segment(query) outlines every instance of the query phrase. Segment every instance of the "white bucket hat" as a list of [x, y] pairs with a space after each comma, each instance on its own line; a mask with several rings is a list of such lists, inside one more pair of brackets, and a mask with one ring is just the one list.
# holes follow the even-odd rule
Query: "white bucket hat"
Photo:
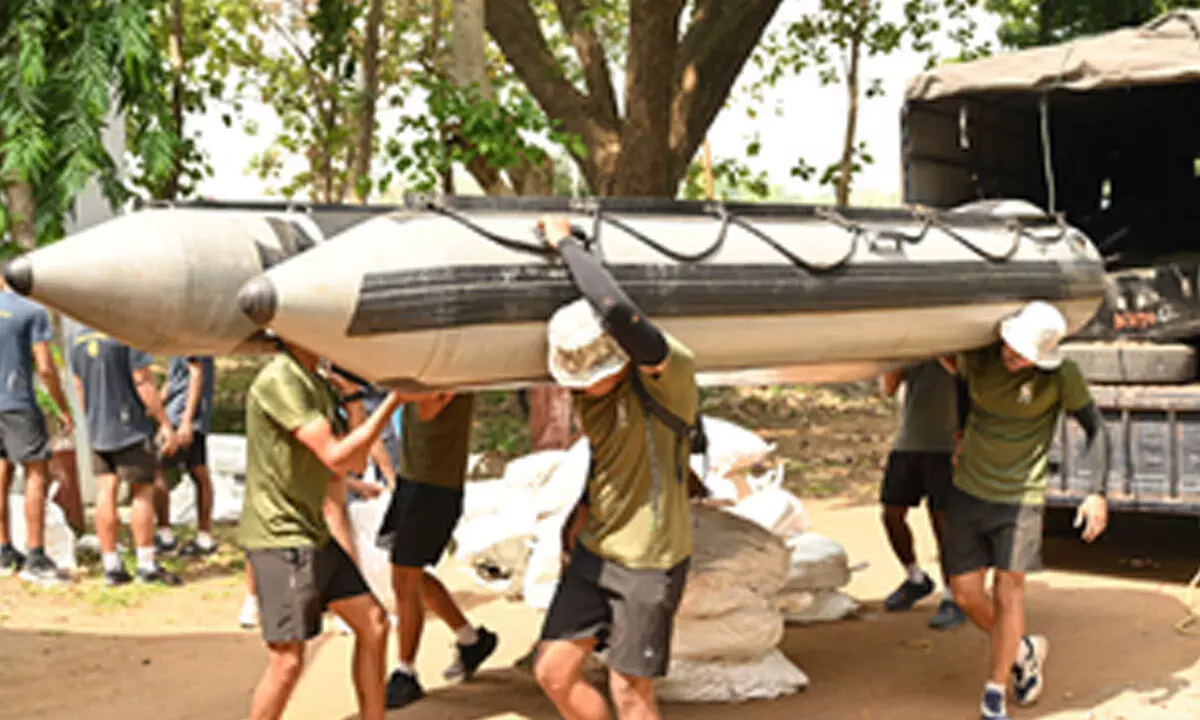
[[548, 363], [550, 374], [562, 386], [574, 389], [585, 389], [622, 371], [628, 363], [628, 357], [618, 344], [606, 331], [599, 315], [586, 299], [580, 299], [558, 309], [550, 319], [548, 329], [549, 354]]
[[1000, 336], [1010, 348], [1043, 370], [1055, 370], [1062, 364], [1063, 356], [1059, 344], [1067, 333], [1066, 319], [1054, 306], [1042, 301], [1035, 301], [1029, 303], [1016, 314], [1002, 321], [1000, 325]]

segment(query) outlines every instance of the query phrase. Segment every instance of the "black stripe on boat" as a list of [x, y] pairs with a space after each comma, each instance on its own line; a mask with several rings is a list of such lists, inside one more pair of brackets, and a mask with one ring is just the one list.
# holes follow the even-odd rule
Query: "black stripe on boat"
[[[608, 268], [621, 286], [644, 311], [655, 317], [731, 316], [909, 308], [1025, 301], [1032, 299], [1057, 300], [1098, 296], [1104, 292], [1100, 278], [1081, 264], [1076, 273], [1070, 264], [1039, 262], [982, 263], [973, 262], [850, 265], [833, 274], [811, 277], [783, 264], [743, 265], [707, 264], [683, 265], [615, 265]], [[480, 325], [546, 321], [558, 307], [580, 296], [563, 266], [537, 264], [436, 267], [365, 274], [357, 306], [346, 333], [353, 337]]]

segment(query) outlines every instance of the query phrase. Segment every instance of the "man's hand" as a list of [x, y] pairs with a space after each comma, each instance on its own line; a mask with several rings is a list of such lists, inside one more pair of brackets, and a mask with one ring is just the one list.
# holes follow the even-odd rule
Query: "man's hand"
[[1082, 528], [1082, 539], [1086, 542], [1090, 543], [1097, 539], [1106, 529], [1108, 520], [1108, 507], [1106, 497], [1096, 494], [1091, 494], [1085, 498], [1078, 509], [1074, 524], [1075, 529]]
[[64, 433], [66, 436], [70, 436], [74, 434], [74, 426], [73, 419], [69, 412], [67, 414], [59, 416], [62, 423]]
[[178, 440], [176, 435], [169, 423], [162, 423], [159, 427], [157, 435], [157, 443], [160, 454], [165, 457], [174, 454], [178, 446]]
[[346, 378], [339, 373], [331, 369], [330, 371], [326, 373], [327, 378], [330, 382], [343, 396], [352, 394], [360, 390], [359, 385]]
[[553, 249], [557, 249], [563, 240], [572, 236], [572, 228], [568, 220], [560, 216], [547, 216], [538, 221], [538, 229], [542, 234], [547, 244]]
[[191, 446], [194, 438], [194, 429], [191, 421], [183, 420], [176, 432], [176, 441], [179, 448], [186, 448]]

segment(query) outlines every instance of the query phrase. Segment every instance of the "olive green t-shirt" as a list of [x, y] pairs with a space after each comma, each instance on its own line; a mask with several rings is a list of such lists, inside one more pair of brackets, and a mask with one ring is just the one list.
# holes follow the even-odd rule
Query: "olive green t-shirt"
[[397, 474], [409, 481], [452, 489], [463, 490], [469, 454], [474, 402], [472, 394], [461, 394], [454, 397], [439, 414], [429, 421], [421, 420], [416, 403], [407, 404], [403, 411], [401, 442]]
[[956, 380], [937, 360], [929, 360], [907, 368], [903, 375], [900, 404], [901, 408], [900, 425], [893, 448], [900, 452], [941, 453], [952, 453], [954, 448], [954, 436], [958, 429], [957, 398]]
[[322, 512], [322, 505], [332, 473], [293, 432], [313, 420], [326, 418], [336, 427], [334, 392], [327, 382], [308, 372], [290, 356], [278, 355], [258, 375], [249, 390], [246, 411], [247, 462], [245, 498], [239, 525], [239, 543], [246, 549], [258, 549], [324, 545], [330, 537]]
[[[580, 542], [594, 554], [632, 569], [669, 569], [692, 554], [691, 520], [686, 481], [678, 481], [679, 468], [686, 469], [690, 450], [686, 441], [681, 445], [673, 432], [657, 419], [648, 416], [628, 378], [607, 395], [595, 398], [576, 393], [575, 399], [583, 430], [589, 439], [593, 463], [587, 485], [590, 504], [589, 520], [579, 535]], [[637, 369], [648, 392], [667, 409], [688, 423], [694, 422], [699, 400], [695, 376], [695, 363], [690, 351], [668, 336], [669, 355], [664, 368], [657, 378]], [[651, 462], [657, 466], [659, 492], [655, 498]], [[647, 434], [647, 423], [653, 437], [654, 457], [650, 452]]]
[[981, 350], [958, 355], [958, 368], [970, 387], [971, 409], [955, 474], [955, 485], [966, 493], [987, 501], [1010, 504], [1042, 504], [1045, 498], [1050, 449], [1061, 412], [1076, 412], [1093, 401], [1080, 369], [1072, 360], [1066, 360], [1054, 371], [1027, 368], [1016, 373], [1009, 372], [1002, 360], [1001, 345], [997, 344]]

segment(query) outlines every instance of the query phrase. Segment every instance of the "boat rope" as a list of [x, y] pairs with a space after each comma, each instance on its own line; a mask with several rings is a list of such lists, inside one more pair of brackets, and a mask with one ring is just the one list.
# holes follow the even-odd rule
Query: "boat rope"
[[[885, 229], [877, 229], [848, 218], [833, 208], [818, 207], [813, 209], [814, 216], [831, 223], [851, 234], [851, 240], [846, 252], [836, 260], [827, 264], [816, 264], [804, 259], [746, 219], [731, 212], [721, 202], [706, 207], [708, 214], [720, 221], [718, 236], [714, 242], [698, 252], [689, 254], [673, 250], [618, 219], [598, 201], [579, 203], [575, 210], [591, 215], [592, 227], [590, 237], [581, 232], [576, 235], [589, 250], [595, 250], [603, 261], [602, 226], [608, 224], [675, 262], [689, 265], [702, 262], [716, 255], [725, 244], [730, 226], [736, 226], [759, 240], [797, 267], [813, 275], [833, 272], [847, 265], [855, 255], [860, 243], [865, 240], [874, 251], [881, 251], [881, 241], [891, 241], [898, 250], [902, 245], [922, 243], [931, 228], [936, 228], [983, 259], [996, 263], [1008, 262], [1018, 253], [1023, 237], [1042, 245], [1054, 244], [1064, 239], [1071, 232], [1061, 213], [1054, 213], [1059, 231], [1050, 237], [1039, 236], [1018, 220], [1011, 220], [1003, 225], [1013, 236], [1009, 247], [1002, 253], [991, 252], [956, 230], [946, 219], [946, 213], [923, 206], [915, 206], [910, 209], [913, 218], [920, 223], [920, 230], [914, 233]], [[506, 237], [488, 230], [457, 211], [433, 200], [425, 199], [420, 206], [456, 222], [501, 246], [514, 251], [550, 258], [558, 253], [546, 245]]]

